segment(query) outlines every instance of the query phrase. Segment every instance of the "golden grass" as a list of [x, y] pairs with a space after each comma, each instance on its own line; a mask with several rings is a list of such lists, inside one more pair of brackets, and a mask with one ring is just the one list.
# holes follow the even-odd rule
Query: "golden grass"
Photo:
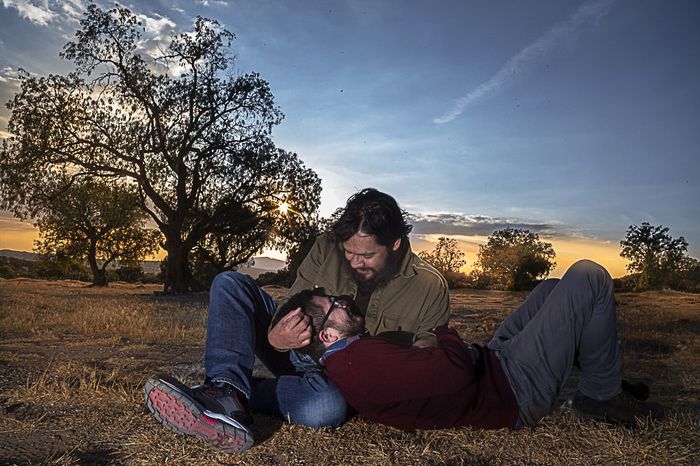
[[[182, 301], [168, 297], [157, 297], [156, 293], [161, 287], [154, 285], [139, 287], [119, 284], [104, 288], [87, 287], [83, 282], [43, 282], [38, 280], [18, 279], [4, 281], [3, 304], [0, 313], [0, 330], [7, 332], [25, 332], [46, 338], [54, 338], [61, 335], [74, 334], [89, 336], [123, 338], [142, 340], [156, 340], [162, 342], [201, 341], [204, 337], [204, 327], [206, 320], [206, 303], [201, 299], [194, 301]], [[8, 312], [12, 309], [21, 309], [23, 312]]]
[[[355, 418], [336, 430], [312, 429], [257, 415], [253, 428], [257, 445], [241, 455], [229, 455], [211, 450], [200, 441], [176, 435], [160, 426], [143, 407], [142, 385], [151, 373], [201, 365], [207, 296], [165, 297], [154, 294], [159, 288], [118, 285], [103, 289], [87, 288], [80, 283], [21, 280], [0, 280], [0, 464], [123, 464], [146, 465], [175, 464], [509, 464], [699, 464], [700, 453], [699, 404], [700, 361], [700, 296], [677, 293], [622, 294], [618, 297], [627, 374], [650, 383], [654, 397], [670, 408], [670, 416], [662, 422], [646, 422], [636, 430], [579, 420], [563, 409], [549, 415], [537, 429], [484, 431], [468, 429], [404, 432]], [[479, 343], [487, 338], [505, 315], [525, 297], [523, 293], [460, 290], [452, 293], [453, 323], [463, 336]], [[272, 295], [281, 296], [285, 289], [273, 288]]]

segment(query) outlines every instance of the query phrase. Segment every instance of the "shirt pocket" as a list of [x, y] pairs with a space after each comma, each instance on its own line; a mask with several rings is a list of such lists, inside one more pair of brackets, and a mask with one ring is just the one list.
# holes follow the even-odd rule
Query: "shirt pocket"
[[404, 316], [389, 314], [384, 314], [380, 317], [378, 326], [375, 334], [376, 334], [388, 331], [401, 331], [405, 332], [416, 333], [418, 329], [418, 322], [414, 319], [409, 319]]

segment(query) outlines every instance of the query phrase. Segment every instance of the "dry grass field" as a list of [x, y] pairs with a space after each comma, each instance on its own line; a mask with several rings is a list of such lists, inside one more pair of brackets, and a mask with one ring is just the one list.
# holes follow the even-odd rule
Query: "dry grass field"
[[[165, 297], [154, 293], [160, 287], [114, 284], [105, 289], [88, 288], [82, 283], [0, 279], [0, 464], [283, 464], [700, 464], [700, 295], [673, 293], [618, 294], [626, 376], [651, 384], [652, 397], [664, 404], [671, 413], [666, 420], [632, 429], [578, 420], [563, 407], [548, 417], [538, 428], [519, 431], [482, 431], [466, 428], [453, 430], [404, 432], [354, 418], [336, 430], [318, 430], [292, 425], [257, 415], [253, 427], [257, 445], [240, 456], [215, 452], [196, 440], [176, 435], [162, 427], [144, 409], [142, 386], [148, 376], [159, 371], [170, 372], [190, 383], [200, 382], [207, 295]], [[458, 290], [452, 293], [452, 321], [463, 337], [476, 342], [484, 342], [504, 316], [522, 300], [525, 294], [488, 291]], [[279, 297], [285, 290], [272, 287], [270, 293]]]

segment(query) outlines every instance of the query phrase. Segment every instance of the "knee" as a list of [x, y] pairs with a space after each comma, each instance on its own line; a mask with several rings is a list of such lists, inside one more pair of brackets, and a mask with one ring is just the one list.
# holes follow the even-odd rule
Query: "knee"
[[337, 427], [345, 422], [347, 414], [347, 405], [345, 400], [339, 390], [334, 385], [329, 385], [326, 390], [315, 392], [313, 396], [299, 401], [291, 406], [287, 406], [286, 412], [282, 412], [283, 416], [291, 423], [304, 425], [312, 428]]
[[608, 271], [601, 265], [591, 260], [584, 259], [576, 262], [572, 265], [567, 273], [571, 272], [572, 274], [581, 275], [587, 277], [591, 283], [597, 283], [604, 286], [612, 286], [612, 279]]
[[570, 271], [582, 272], [588, 274], [592, 274], [609, 275], [606, 269], [601, 265], [591, 260], [587, 259], [579, 260], [570, 266]]
[[212, 282], [210, 292], [215, 293], [221, 290], [227, 290], [244, 287], [248, 285], [250, 281], [250, 278], [238, 272], [232, 271], [224, 271], [215, 276], [214, 280]]

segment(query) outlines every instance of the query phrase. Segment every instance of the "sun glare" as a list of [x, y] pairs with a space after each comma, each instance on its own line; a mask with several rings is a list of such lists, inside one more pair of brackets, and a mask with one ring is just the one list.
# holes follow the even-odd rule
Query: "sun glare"
[[290, 208], [289, 204], [285, 201], [284, 201], [279, 204], [278, 209], [281, 213], [286, 215], [289, 212]]

